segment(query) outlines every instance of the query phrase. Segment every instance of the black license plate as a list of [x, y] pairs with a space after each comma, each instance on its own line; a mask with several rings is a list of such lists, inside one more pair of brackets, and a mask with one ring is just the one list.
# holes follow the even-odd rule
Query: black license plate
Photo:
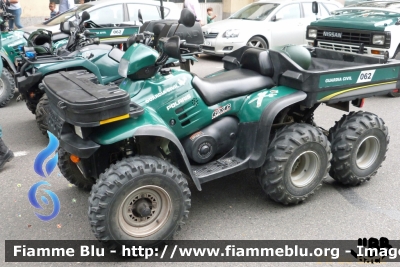
[[215, 47], [209, 46], [202, 46], [203, 50], [215, 51]]

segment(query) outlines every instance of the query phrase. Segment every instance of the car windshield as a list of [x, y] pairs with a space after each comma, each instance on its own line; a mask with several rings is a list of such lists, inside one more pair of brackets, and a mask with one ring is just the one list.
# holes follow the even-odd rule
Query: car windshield
[[79, 14], [85, 10], [93, 6], [94, 5], [88, 4], [83, 4], [81, 5], [73, 8], [51, 19], [45, 22], [44, 24], [49, 26], [53, 26], [58, 25], [68, 20], [72, 17], [74, 17], [75, 13], [78, 11]]
[[400, 2], [394, 1], [364, 1], [351, 5], [347, 6], [348, 8], [359, 7], [380, 8], [395, 9], [399, 9], [400, 7]]
[[254, 3], [242, 9], [235, 13], [230, 17], [228, 18], [232, 19], [236, 19], [255, 20], [263, 20], [280, 4], [272, 3]]

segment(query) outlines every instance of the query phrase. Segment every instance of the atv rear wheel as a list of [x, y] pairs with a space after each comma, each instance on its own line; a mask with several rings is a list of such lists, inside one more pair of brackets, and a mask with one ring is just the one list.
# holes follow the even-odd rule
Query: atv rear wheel
[[75, 185], [76, 186], [85, 190], [90, 190], [94, 184], [94, 180], [85, 178], [83, 174], [81, 172], [76, 164], [72, 162], [70, 158], [71, 154], [67, 153], [64, 149], [60, 148], [58, 150], [58, 166], [60, 170], [63, 175], [70, 183]]
[[393, 97], [400, 97], [400, 90], [398, 89], [394, 89], [396, 90], [392, 90], [388, 95], [388, 96]]
[[320, 129], [304, 123], [299, 123], [287, 126], [277, 131], [268, 149], [265, 163], [261, 168], [256, 171], [260, 184], [269, 197], [278, 202], [285, 204], [297, 204], [303, 201], [321, 187], [323, 181], [327, 176], [330, 165], [331, 154], [330, 149], [330, 143]]
[[108, 247], [114, 249], [119, 249], [121, 245], [138, 245], [151, 247], [156, 246], [165, 240], [171, 239], [176, 231], [178, 231], [188, 217], [189, 210], [191, 205], [190, 198], [191, 194], [186, 180], [180, 171], [169, 163], [156, 157], [146, 156], [126, 158], [110, 166], [100, 177], [96, 184], [92, 189], [89, 199], [89, 218], [92, 230], [96, 237]]
[[35, 112], [36, 117], [36, 121], [39, 129], [43, 135], [47, 136], [48, 124], [47, 120], [48, 114], [47, 108], [49, 103], [48, 98], [46, 94], [44, 94], [38, 103], [36, 107], [36, 114]]
[[352, 112], [342, 117], [329, 131], [329, 139], [332, 144], [332, 151], [333, 155], [332, 162], [332, 168], [330, 172], [331, 177], [342, 184], [349, 185], [358, 185], [367, 181], [376, 174], [382, 163], [385, 159], [388, 148], [389, 139], [388, 130], [383, 120], [373, 113], [358, 111], [360, 112]]
[[0, 80], [0, 108], [5, 106], [10, 102], [14, 95], [15, 89], [15, 83], [13, 78], [9, 72], [6, 68], [3, 68], [3, 69]]

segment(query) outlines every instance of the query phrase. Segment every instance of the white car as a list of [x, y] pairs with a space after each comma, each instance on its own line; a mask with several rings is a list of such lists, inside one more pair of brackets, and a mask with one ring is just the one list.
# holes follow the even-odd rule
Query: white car
[[[101, 0], [97, 1], [92, 1], [75, 7], [40, 24], [35, 25], [22, 28], [21, 30], [25, 32], [27, 37], [34, 31], [38, 29], [43, 29], [51, 31], [53, 34], [53, 40], [65, 39], [67, 36], [60, 31], [60, 23], [67, 21], [74, 20], [76, 11], [80, 14], [84, 11], [87, 11], [90, 15], [90, 20], [99, 26], [99, 32], [101, 32], [111, 28], [120, 28], [136, 26], [139, 27], [141, 24], [138, 17], [138, 10], [140, 9], [144, 21], [157, 20], [161, 20], [160, 5], [160, 0]], [[163, 1], [164, 11], [164, 19], [179, 20], [181, 10], [175, 3]], [[128, 36], [123, 36], [123, 41], [126, 41]], [[100, 36], [98, 32], [98, 37], [103, 38]], [[93, 29], [97, 27], [89, 27]]]
[[309, 24], [319, 18], [328, 17], [330, 12], [344, 6], [340, 3], [335, 1], [323, 0], [318, 0], [319, 6], [319, 14], [315, 15], [312, 11], [312, 0], [263, 0], [246, 6], [228, 18], [224, 20], [208, 24], [202, 27], [205, 40], [203, 48], [203, 53], [221, 56], [246, 45], [258, 47], [265, 49], [288, 44], [306, 44], [306, 29]]

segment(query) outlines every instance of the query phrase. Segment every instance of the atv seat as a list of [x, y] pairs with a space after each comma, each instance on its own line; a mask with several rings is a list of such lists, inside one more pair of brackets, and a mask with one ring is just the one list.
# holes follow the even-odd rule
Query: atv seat
[[209, 78], [200, 78], [195, 76], [193, 80], [193, 86], [207, 105], [211, 106], [229, 98], [241, 96], [249, 94], [259, 90], [272, 88], [275, 85], [271, 77], [267, 77], [273, 75], [273, 67], [270, 60], [268, 51], [253, 48], [246, 50], [242, 57], [242, 68], [231, 70]]

